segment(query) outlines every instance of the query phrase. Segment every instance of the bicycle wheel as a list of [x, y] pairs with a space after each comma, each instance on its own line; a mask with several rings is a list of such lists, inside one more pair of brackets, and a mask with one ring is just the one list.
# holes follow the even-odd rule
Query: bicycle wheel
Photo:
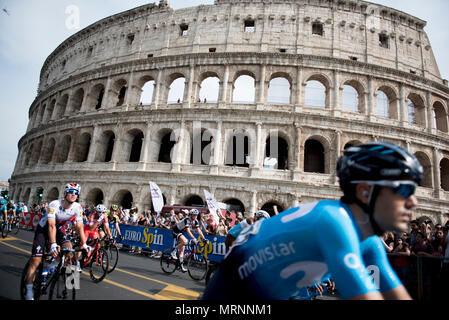
[[[42, 262], [40, 264], [36, 270], [34, 283], [33, 281], [34, 300], [40, 300], [41, 292], [41, 277], [43, 266]], [[25, 300], [26, 290], [26, 286], [27, 274], [29, 265], [29, 261], [28, 261], [25, 266], [23, 270], [21, 275], [20, 288], [20, 296], [21, 300]]]
[[117, 266], [119, 254], [117, 246], [115, 244], [111, 244], [107, 250], [109, 257], [109, 266], [108, 273], [110, 273], [115, 270], [116, 266]]
[[8, 224], [4, 223], [3, 222], [1, 229], [2, 227], [2, 237], [5, 238], [6, 238], [9, 232]]
[[75, 300], [76, 294], [75, 272], [76, 272], [73, 268], [67, 267], [62, 267], [59, 272], [58, 272], [52, 277], [49, 292], [49, 300]]
[[163, 272], [169, 274], [173, 273], [176, 269], [178, 264], [178, 260], [174, 259], [171, 255], [171, 254], [174, 249], [175, 248], [168, 248], [162, 252], [162, 254], [160, 258], [160, 262], [161, 268]]
[[201, 254], [197, 253], [193, 254], [192, 252], [187, 258], [186, 264], [188, 271], [188, 273], [193, 280], [199, 281], [204, 279], [206, 275], [207, 270], [207, 266], [208, 264], [206, 258]]
[[12, 233], [15, 235], [17, 235], [19, 231], [20, 222], [18, 221], [17, 221], [13, 223], [12, 226]]
[[90, 276], [93, 281], [93, 282], [97, 283], [103, 280], [107, 274], [108, 273], [109, 263], [109, 259], [108, 254], [105, 249], [101, 248], [95, 252], [91, 258], [91, 261], [89, 266], [90, 270]]

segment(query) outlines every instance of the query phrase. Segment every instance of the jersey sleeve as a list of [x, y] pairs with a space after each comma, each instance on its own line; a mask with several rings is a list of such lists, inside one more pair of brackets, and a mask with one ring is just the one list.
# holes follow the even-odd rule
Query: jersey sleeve
[[75, 215], [76, 223], [81, 223], [79, 222], [83, 223], [83, 210], [81, 206], [79, 206], [76, 210]]
[[47, 216], [47, 219], [52, 219], [56, 220], [56, 213], [59, 208], [59, 203], [55, 201], [49, 204], [46, 216]]
[[375, 236], [369, 238], [362, 242], [363, 251], [364, 253], [363, 257], [366, 264], [376, 285], [382, 293], [393, 289], [397, 287], [402, 286], [402, 283], [392, 268], [388, 260], [387, 254], [381, 241], [379, 237]]
[[377, 291], [373, 280], [370, 278], [367, 270], [361, 255], [360, 242], [355, 228], [349, 215], [343, 207], [326, 206], [321, 209], [321, 218], [316, 222], [317, 234], [317, 240], [321, 249], [322, 254], [337, 288], [344, 299]]

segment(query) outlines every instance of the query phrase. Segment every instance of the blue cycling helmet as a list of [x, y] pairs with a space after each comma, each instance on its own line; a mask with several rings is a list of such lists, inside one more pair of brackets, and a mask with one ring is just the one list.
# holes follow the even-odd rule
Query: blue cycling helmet
[[1, 200], [0, 198], [0, 205], [2, 205], [6, 204], [6, 200], [2, 198]]

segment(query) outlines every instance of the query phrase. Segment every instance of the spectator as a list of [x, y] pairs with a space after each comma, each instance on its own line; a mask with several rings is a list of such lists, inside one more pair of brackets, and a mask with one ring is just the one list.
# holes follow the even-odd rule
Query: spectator
[[417, 255], [428, 256], [432, 256], [434, 252], [433, 248], [430, 244], [425, 235], [420, 230], [417, 234], [417, 238], [416, 242], [414, 246], [412, 246], [412, 254]]
[[432, 241], [431, 239], [431, 244], [433, 248], [434, 252], [433, 255], [439, 257], [444, 257], [445, 253], [445, 242], [444, 233], [442, 229], [441, 228], [435, 233], [435, 237]]
[[404, 240], [401, 236], [396, 236], [394, 244], [393, 253], [397, 254], [398, 256], [393, 257], [392, 262], [392, 266], [395, 271], [400, 279], [405, 285], [408, 283], [409, 265], [409, 257], [411, 253], [409, 244], [406, 242]]
[[416, 243], [417, 239], [417, 234], [419, 231], [419, 227], [417, 219], [410, 222], [410, 224], [411, 230], [409, 240], [410, 238], [410, 240], [409, 244], [412, 246]]
[[218, 225], [216, 234], [222, 236], [227, 236], [228, 232], [228, 229], [225, 223], [225, 221], [224, 219], [220, 219], [219, 225]]

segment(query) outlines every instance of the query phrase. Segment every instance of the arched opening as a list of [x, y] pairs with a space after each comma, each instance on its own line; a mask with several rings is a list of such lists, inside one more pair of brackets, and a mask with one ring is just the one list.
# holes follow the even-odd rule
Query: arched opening
[[263, 163], [264, 168], [268, 168], [282, 170], [288, 170], [288, 143], [282, 138], [277, 136], [270, 136], [266, 141], [265, 155], [264, 164]]
[[64, 136], [60, 144], [59, 150], [57, 156], [56, 162], [59, 163], [63, 163], [67, 161], [70, 150], [72, 138], [68, 135]]
[[93, 188], [95, 189], [90, 190], [88, 194], [87, 193], [86, 201], [88, 204], [92, 204], [96, 206], [96, 205], [100, 204], [104, 204], [104, 195], [102, 190], [98, 188]]
[[30, 199], [28, 198], [30, 198], [31, 188], [27, 188], [23, 196], [22, 197], [23, 202], [24, 202], [29, 208], [32, 203], [29, 203]]
[[140, 104], [145, 105], [150, 105], [152, 104], [153, 94], [154, 94], [155, 82], [154, 80], [150, 80], [146, 82], [145, 82], [141, 90]]
[[265, 203], [260, 210], [263, 210], [270, 214], [270, 216], [274, 216], [275, 215], [274, 206], [278, 207], [277, 208], [277, 211], [280, 213], [285, 210], [284, 209], [282, 206], [275, 202], [267, 202], [269, 203]]
[[36, 149], [35, 147], [32, 153], [31, 165], [34, 165], [38, 163], [40, 156], [42, 148], [43, 141], [42, 140], [38, 142], [37, 141]]
[[140, 159], [144, 135], [142, 132], [136, 132], [131, 144], [130, 156], [129, 157], [129, 162], [139, 162]]
[[343, 86], [342, 97], [342, 105], [343, 109], [348, 111], [355, 112], [360, 112], [359, 105], [359, 94], [355, 87], [352, 86], [352, 85], [346, 84]]
[[326, 99], [327, 93], [326, 86], [321, 82], [317, 80], [310, 80], [306, 82], [305, 93], [305, 106], [307, 107], [318, 108], [322, 109], [326, 108]]
[[96, 150], [97, 149], [95, 158], [95, 162], [110, 162], [112, 159], [112, 155], [114, 147], [115, 139], [115, 134], [111, 131], [106, 131], [101, 134]]
[[169, 87], [169, 92], [167, 100], [167, 104], [171, 104], [182, 103], [184, 98], [185, 83], [186, 81], [185, 77], [181, 76], [182, 77], [177, 78], [172, 82], [171, 83]]
[[426, 120], [424, 115], [425, 111], [425, 107], [423, 99], [418, 95], [413, 93], [411, 93], [408, 97], [406, 101], [407, 103], [408, 117], [408, 121], [412, 124], [414, 124], [425, 127]]
[[66, 93], [60, 100], [58, 104], [58, 108], [55, 121], [56, 120], [58, 120], [65, 115], [66, 110], [69, 96]]
[[55, 187], [51, 189], [50, 189], [47, 195], [47, 201], [50, 202], [58, 199], [59, 197], [59, 192], [57, 188]]
[[41, 162], [44, 164], [46, 164], [50, 163], [53, 157], [55, 146], [56, 143], [54, 138], [50, 138], [47, 143], [43, 153], [42, 154]]
[[323, 145], [319, 141], [312, 139], [308, 139], [305, 144], [304, 159], [304, 172], [321, 173], [325, 173], [325, 154]]
[[379, 89], [376, 93], [376, 112], [377, 116], [384, 118], [389, 118], [389, 114], [390, 102], [388, 97], [387, 94], [380, 90]]
[[229, 138], [228, 143], [226, 157], [226, 165], [228, 166], [249, 167], [250, 159], [249, 160], [250, 152], [249, 143], [249, 139], [247, 134], [242, 132], [237, 132], [239, 133], [235, 133]]
[[28, 165], [32, 164], [32, 157], [34, 150], [34, 144], [32, 144], [28, 149], [27, 153], [26, 154], [25, 162], [25, 166], [30, 166]]
[[127, 90], [127, 81], [123, 79], [119, 79], [121, 80], [116, 81], [112, 87], [112, 91], [115, 96], [115, 106], [122, 106], [124, 103]]
[[192, 144], [190, 162], [191, 164], [200, 165], [209, 165], [211, 157], [211, 150], [213, 137], [211, 132], [208, 130], [203, 128], [200, 132], [196, 132], [199, 131], [194, 129], [194, 135], [192, 140]]
[[448, 131], [448, 121], [446, 111], [443, 105], [439, 102], [435, 102], [433, 107], [434, 111], [434, 127], [439, 131], [447, 133]]
[[255, 104], [255, 78], [251, 76], [247, 75], [240, 75], [235, 81], [233, 85], [233, 94], [232, 103], [243, 104]]
[[82, 105], [84, 97], [84, 90], [81, 88], [80, 87], [73, 95], [71, 101], [71, 106], [70, 111], [73, 112], [77, 112], [81, 110]]
[[267, 96], [267, 104], [290, 104], [291, 88], [290, 82], [286, 78], [282, 77], [274, 77], [269, 83], [268, 91]]
[[168, 163], [172, 163], [172, 151], [176, 143], [173, 138], [175, 138], [171, 136], [175, 134], [171, 130], [163, 136], [161, 140], [161, 143], [158, 158], [158, 162]]
[[54, 98], [49, 105], [45, 114], [45, 117], [43, 121], [45, 123], [52, 119], [52, 117], [56, 103], [56, 101]]
[[92, 88], [89, 99], [91, 99], [89, 102], [89, 109], [93, 110], [93, 109], [97, 110], [101, 108], [102, 105], [105, 92], [105, 89], [103, 84], [97, 84]]
[[125, 209], [129, 209], [132, 207], [133, 203], [133, 197], [131, 193], [127, 190], [119, 190], [115, 195], [112, 200], [112, 203], [117, 204]]
[[441, 160], [440, 165], [441, 186], [441, 188], [445, 191], [449, 191], [449, 159], [447, 158], [445, 158]]
[[186, 200], [184, 204], [185, 206], [200, 207], [204, 207], [204, 205], [205, 205], [203, 200], [200, 196], [196, 195], [192, 195]]
[[83, 133], [78, 139], [77, 143], [74, 145], [75, 149], [74, 156], [74, 162], [83, 162], [87, 161], [91, 143], [91, 135], [88, 133]]
[[220, 80], [219, 78], [215, 76], [216, 77], [208, 77], [206, 78], [202, 81], [200, 86], [199, 101], [205, 103], [215, 103], [218, 101], [219, 89], [219, 84]]
[[425, 153], [421, 152], [419, 152], [415, 153], [415, 155], [418, 160], [423, 167], [424, 171], [423, 174], [423, 178], [420, 185], [423, 187], [433, 188], [432, 181], [432, 167], [431, 162], [429, 158]]
[[229, 199], [222, 202], [226, 204], [227, 204], [228, 210], [236, 213], [239, 212], [244, 213], [245, 211], [245, 207], [241, 201], [237, 199], [233, 198], [231, 199]]

